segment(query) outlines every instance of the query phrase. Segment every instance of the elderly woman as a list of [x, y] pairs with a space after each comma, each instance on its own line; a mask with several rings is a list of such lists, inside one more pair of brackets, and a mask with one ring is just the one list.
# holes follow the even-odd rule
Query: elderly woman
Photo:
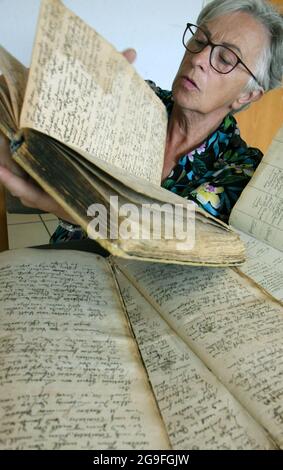
[[[214, 0], [202, 10], [197, 20], [197, 26], [188, 22], [183, 37], [185, 54], [173, 83], [172, 91], [163, 91], [152, 82], [148, 82], [165, 105], [169, 115], [166, 147], [162, 177], [162, 187], [194, 201], [213, 215], [227, 221], [232, 208], [260, 161], [262, 154], [258, 149], [248, 147], [241, 138], [233, 114], [259, 99], [267, 91], [281, 85], [283, 62], [283, 17], [265, 0]], [[84, 235], [78, 227], [72, 225], [70, 218], [57, 203], [23, 175], [11, 160], [4, 142], [1, 150], [0, 161], [6, 168], [0, 169], [0, 179], [13, 194], [19, 196], [24, 204], [50, 212], [65, 220], [53, 236], [53, 241], [84, 237]], [[123, 53], [132, 63], [135, 53], [131, 49]]]

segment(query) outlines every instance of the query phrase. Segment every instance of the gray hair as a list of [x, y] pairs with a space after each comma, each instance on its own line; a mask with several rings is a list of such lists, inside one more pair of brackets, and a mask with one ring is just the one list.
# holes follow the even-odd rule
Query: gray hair
[[[262, 85], [265, 91], [282, 86], [283, 64], [283, 16], [268, 2], [264, 0], [214, 0], [204, 7], [200, 13], [197, 20], [197, 24], [200, 25], [225, 14], [240, 11], [248, 13], [265, 27], [270, 40], [268, 46], [264, 48], [258, 62], [254, 73], [258, 80]], [[245, 91], [250, 92], [257, 90], [259, 86], [253, 78], [251, 77], [246, 86]]]

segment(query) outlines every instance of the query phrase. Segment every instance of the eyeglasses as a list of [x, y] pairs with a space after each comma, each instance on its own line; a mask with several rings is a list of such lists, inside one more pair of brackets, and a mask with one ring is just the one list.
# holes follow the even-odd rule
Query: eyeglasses
[[185, 48], [190, 52], [194, 54], [200, 53], [206, 46], [211, 46], [209, 62], [213, 69], [219, 73], [224, 74], [230, 73], [239, 63], [243, 65], [248, 72], [262, 88], [262, 85], [248, 67], [243, 62], [233, 50], [223, 45], [212, 43], [209, 38], [206, 32], [194, 24], [188, 23], [184, 32], [182, 41]]

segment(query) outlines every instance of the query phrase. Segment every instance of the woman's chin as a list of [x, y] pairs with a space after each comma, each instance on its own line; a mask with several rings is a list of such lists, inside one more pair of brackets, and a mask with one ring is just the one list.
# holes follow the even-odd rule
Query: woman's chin
[[175, 104], [183, 108], [189, 109], [193, 109], [198, 110], [199, 104], [198, 105], [199, 100], [197, 99], [195, 94], [190, 92], [187, 90], [183, 89], [179, 87], [174, 90], [173, 91], [173, 100]]

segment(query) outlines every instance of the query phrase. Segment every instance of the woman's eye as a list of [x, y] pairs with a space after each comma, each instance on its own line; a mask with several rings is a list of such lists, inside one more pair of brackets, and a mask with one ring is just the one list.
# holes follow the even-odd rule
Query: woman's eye
[[204, 40], [196, 39], [195, 37], [195, 43], [199, 45], [205, 45], [206, 43], [206, 41]]
[[223, 64], [227, 65], [231, 65], [230, 61], [225, 58], [224, 56], [220, 55], [220, 59]]

